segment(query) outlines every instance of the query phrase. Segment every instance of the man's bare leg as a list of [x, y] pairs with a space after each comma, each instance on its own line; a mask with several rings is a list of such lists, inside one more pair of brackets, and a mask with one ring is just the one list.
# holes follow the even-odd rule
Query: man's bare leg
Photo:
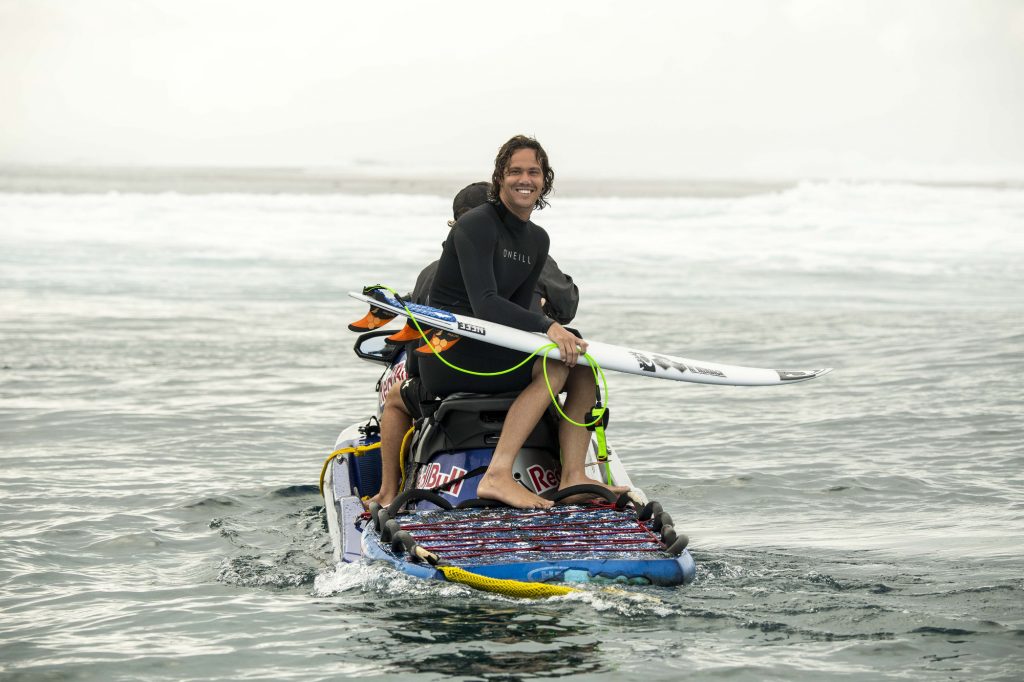
[[400, 393], [400, 384], [395, 384], [386, 396], [381, 418], [381, 459], [382, 477], [380, 491], [371, 498], [370, 502], [376, 502], [384, 506], [388, 505], [398, 493], [400, 478], [400, 468], [399, 463], [401, 443], [407, 431], [412, 425], [412, 419], [406, 408]]
[[[536, 495], [513, 478], [512, 469], [515, 458], [528, 437], [539, 421], [550, 401], [548, 390], [541, 368], [541, 359], [534, 362], [532, 382], [518, 396], [507, 414], [501, 434], [490, 464], [478, 486], [478, 495], [482, 498], [495, 499], [517, 508], [550, 508], [553, 503]], [[568, 374], [568, 368], [564, 363], [548, 361], [548, 373], [552, 387], [556, 394], [560, 391]]]
[[[576, 426], [563, 419], [559, 424], [559, 438], [562, 456], [562, 472], [559, 490], [575, 485], [586, 484], [602, 485], [618, 494], [629, 490], [629, 486], [612, 486], [600, 481], [589, 478], [585, 472], [586, 453], [591, 440], [590, 433], [586, 428]], [[570, 371], [566, 384], [567, 396], [563, 411], [577, 423], [586, 423], [589, 410], [594, 406], [596, 397], [593, 373], [589, 366], [578, 365]]]

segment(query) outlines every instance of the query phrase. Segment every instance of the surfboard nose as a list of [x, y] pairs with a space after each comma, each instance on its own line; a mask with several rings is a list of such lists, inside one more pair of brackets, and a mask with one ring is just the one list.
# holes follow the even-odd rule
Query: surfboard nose
[[805, 381], [822, 376], [831, 372], [834, 368], [822, 368], [824, 369], [804, 370], [775, 370], [782, 382], [787, 383], [792, 383]]

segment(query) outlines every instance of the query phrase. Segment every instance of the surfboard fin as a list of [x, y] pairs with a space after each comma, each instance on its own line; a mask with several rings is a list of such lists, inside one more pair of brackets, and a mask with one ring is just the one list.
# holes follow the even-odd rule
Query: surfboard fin
[[349, 330], [357, 332], [363, 332], [375, 329], [383, 326], [396, 317], [396, 314], [382, 309], [375, 306], [371, 306], [369, 312], [362, 318], [348, 325]]
[[435, 352], [440, 353], [450, 349], [461, 337], [445, 330], [434, 330], [429, 339], [429, 344], [424, 344], [416, 348], [416, 352], [425, 355], [429, 355]]
[[[420, 332], [411, 324], [407, 322], [403, 328], [391, 336], [387, 337], [386, 341], [393, 343], [403, 343], [415, 340], [420, 338]], [[422, 326], [424, 333], [429, 334], [432, 328], [426, 326]]]

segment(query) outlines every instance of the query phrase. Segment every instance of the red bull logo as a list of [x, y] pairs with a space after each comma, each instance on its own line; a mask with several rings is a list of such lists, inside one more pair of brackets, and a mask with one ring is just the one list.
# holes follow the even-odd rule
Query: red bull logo
[[558, 474], [555, 470], [546, 468], [536, 464], [527, 467], [527, 473], [534, 488], [535, 492], [539, 494], [551, 489], [555, 488], [559, 485], [560, 479]]
[[[441, 474], [441, 465], [437, 463], [431, 463], [423, 468], [417, 476], [416, 487], [430, 489], [444, 485], [453, 479], [459, 478], [467, 473], [467, 470], [457, 466], [453, 466], [449, 472]], [[458, 497], [464, 483], [461, 480], [442, 492]]]
[[381, 382], [380, 386], [378, 412], [382, 412], [387, 395], [393, 386], [402, 382], [407, 378], [406, 366], [405, 359], [392, 366]]

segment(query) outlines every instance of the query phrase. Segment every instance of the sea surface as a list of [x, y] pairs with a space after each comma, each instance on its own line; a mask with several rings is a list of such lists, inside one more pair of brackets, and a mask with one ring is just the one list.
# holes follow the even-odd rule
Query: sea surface
[[735, 197], [558, 197], [534, 219], [551, 233], [552, 254], [583, 292], [577, 326], [591, 338], [698, 359], [788, 369], [835, 367], [833, 374], [808, 383], [768, 388], [697, 386], [610, 373], [611, 440], [637, 484], [663, 504], [690, 539], [699, 577], [688, 587], [600, 590], [532, 603], [409, 578], [377, 565], [334, 565], [316, 480], [340, 429], [371, 414], [379, 368], [356, 359], [346, 324], [365, 312], [345, 293], [378, 282], [403, 290], [440, 250], [452, 199], [440, 194], [0, 193], [0, 676], [5, 680], [227, 680], [442, 679], [1017, 680], [1024, 672], [1024, 189], [817, 182]]

